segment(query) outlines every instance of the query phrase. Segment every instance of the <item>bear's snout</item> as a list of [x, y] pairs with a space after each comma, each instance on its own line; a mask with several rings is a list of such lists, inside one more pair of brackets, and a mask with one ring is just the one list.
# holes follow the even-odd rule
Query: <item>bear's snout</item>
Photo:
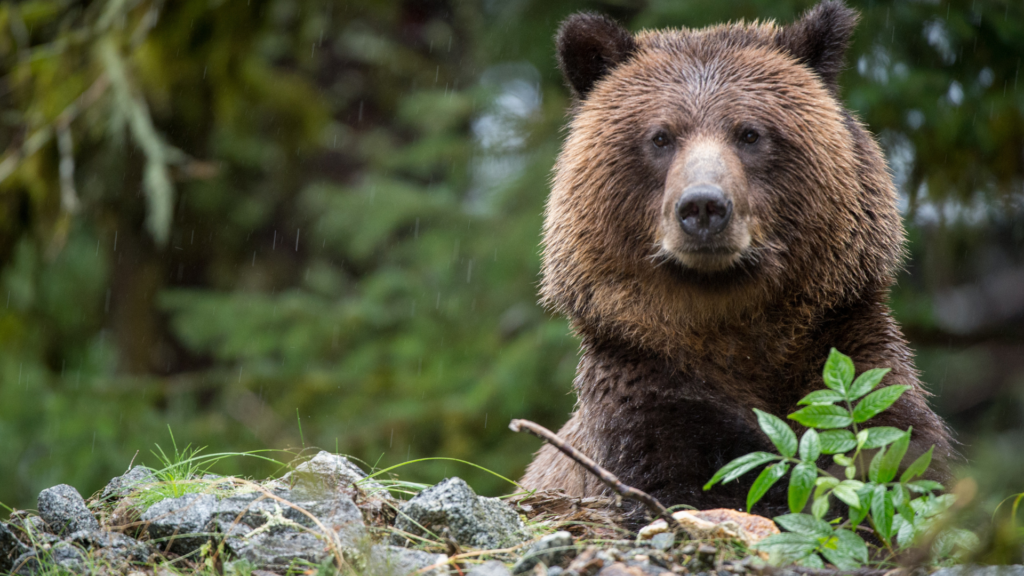
[[727, 198], [719, 186], [704, 184], [691, 187], [685, 191], [676, 203], [675, 210], [679, 223], [684, 232], [700, 240], [705, 241], [725, 229], [732, 215], [733, 207], [732, 201]]

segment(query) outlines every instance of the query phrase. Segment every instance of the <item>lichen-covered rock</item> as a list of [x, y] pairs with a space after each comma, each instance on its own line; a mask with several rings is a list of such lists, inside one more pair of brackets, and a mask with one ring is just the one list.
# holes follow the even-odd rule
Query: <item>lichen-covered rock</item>
[[223, 499], [216, 509], [211, 526], [224, 535], [225, 549], [230, 553], [249, 562], [258, 568], [285, 569], [297, 560], [317, 564], [331, 554], [339, 553], [350, 559], [356, 559], [358, 546], [368, 537], [361, 513], [352, 500], [344, 494], [336, 491], [322, 493], [323, 498], [316, 500], [302, 500], [285, 490], [276, 490], [275, 495], [282, 498], [282, 502], [258, 492], [238, 495]]
[[83, 498], [75, 488], [64, 483], [44, 490], [38, 496], [38, 511], [45, 522], [49, 531], [54, 534], [61, 535], [83, 530], [96, 530], [100, 528], [99, 523], [86, 506]]
[[573, 545], [573, 539], [571, 533], [564, 531], [560, 531], [545, 536], [531, 546], [529, 550], [517, 561], [512, 570], [512, 574], [520, 574], [531, 571], [539, 562], [549, 566], [560, 564], [563, 560], [575, 556], [576, 551]]
[[14, 561], [20, 556], [28, 552], [29, 548], [20, 541], [7, 523], [0, 522], [0, 574], [8, 573], [12, 570]]
[[[448, 561], [448, 556], [441, 554], [432, 554], [418, 550], [413, 550], [394, 546], [374, 545], [371, 550], [367, 562], [365, 575], [370, 576], [406, 576], [413, 574], [426, 567], [434, 565], [440, 565]], [[442, 567], [426, 572], [424, 576], [440, 576], [448, 573]]]
[[[453, 539], [461, 545], [483, 549], [493, 549], [509, 547], [523, 542], [526, 538], [524, 526], [516, 513], [502, 501], [496, 498], [478, 497], [463, 480], [453, 477], [425, 490], [402, 506], [395, 524], [396, 529], [415, 535], [424, 535], [424, 529], [434, 534], [439, 534], [447, 527]], [[392, 536], [392, 544], [405, 545], [408, 540], [397, 533]]]
[[122, 475], [114, 478], [108, 483], [101, 494], [101, 499], [106, 500], [112, 498], [122, 497], [140, 486], [157, 482], [158, 480], [152, 469], [142, 466], [134, 466], [129, 471]]
[[148, 523], [148, 534], [160, 550], [168, 549], [179, 554], [183, 554], [196, 550], [210, 539], [207, 527], [217, 506], [217, 499], [211, 494], [187, 494], [181, 497], [165, 499], [155, 504], [142, 514], [140, 518], [143, 522]]
[[79, 531], [68, 536], [68, 541], [82, 547], [84, 549], [96, 551], [96, 555], [102, 559], [105, 564], [111, 566], [122, 566], [132, 563], [140, 564], [146, 562], [152, 551], [151, 547], [146, 542], [141, 542], [122, 533], [101, 530], [97, 531]]
[[293, 490], [314, 494], [319, 491], [350, 487], [361, 481], [358, 487], [369, 493], [386, 497], [391, 497], [386, 489], [380, 484], [372, 480], [364, 480], [367, 475], [358, 467], [343, 456], [337, 455], [321, 450], [315, 457], [297, 466], [295, 470], [285, 475], [282, 479], [293, 482]]

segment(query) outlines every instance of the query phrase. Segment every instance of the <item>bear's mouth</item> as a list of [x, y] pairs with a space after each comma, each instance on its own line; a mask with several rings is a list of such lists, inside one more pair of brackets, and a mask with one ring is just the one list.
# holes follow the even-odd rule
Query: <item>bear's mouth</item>
[[[706, 290], [722, 291], [757, 282], [762, 270], [757, 259], [747, 251], [737, 253], [730, 249], [711, 247], [702, 247], [701, 249], [689, 251], [685, 260], [676, 255], [662, 255], [663, 261], [657, 264], [658, 268], [664, 270], [679, 282]], [[707, 263], [714, 263], [710, 266], [702, 265]]]

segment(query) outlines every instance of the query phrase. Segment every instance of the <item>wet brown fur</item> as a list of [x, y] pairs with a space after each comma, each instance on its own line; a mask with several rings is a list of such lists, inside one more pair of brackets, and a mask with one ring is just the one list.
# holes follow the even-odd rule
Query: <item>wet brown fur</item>
[[[542, 302], [568, 317], [584, 345], [575, 385], [578, 407], [559, 434], [631, 485], [651, 493], [666, 505], [687, 504], [701, 508], [742, 506], [751, 477], [704, 492], [701, 487], [724, 463], [747, 452], [773, 448], [756, 426], [752, 407], [786, 418], [803, 395], [822, 386], [821, 370], [831, 346], [853, 357], [858, 372], [878, 366], [892, 369], [883, 384], [907, 384], [913, 388], [871, 424], [914, 428], [909, 459], [936, 444], [934, 477], [944, 477], [952, 453], [947, 428], [930, 409], [909, 349], [885, 302], [903, 255], [904, 230], [896, 206], [896, 192], [878, 144], [837, 98], [836, 78], [857, 16], [838, 2], [824, 2], [791, 26], [737, 23], [698, 30], [646, 31], [633, 37], [604, 17], [577, 14], [564, 23], [558, 38], [561, 67], [576, 98], [566, 140], [556, 165], [544, 230]], [[662, 211], [687, 154], [702, 145], [722, 152], [735, 198], [736, 225], [749, 234], [749, 243], [725, 271], [693, 270], [664, 248], [673, 233]], [[528, 468], [522, 482], [527, 488], [560, 489], [585, 498], [605, 492], [603, 485], [547, 445]], [[663, 128], [674, 137], [672, 157], [652, 157], [649, 134]], [[736, 132], [752, 125], [763, 135], [757, 150], [737, 145]], [[761, 510], [780, 513], [785, 507], [785, 490], [773, 490]]]

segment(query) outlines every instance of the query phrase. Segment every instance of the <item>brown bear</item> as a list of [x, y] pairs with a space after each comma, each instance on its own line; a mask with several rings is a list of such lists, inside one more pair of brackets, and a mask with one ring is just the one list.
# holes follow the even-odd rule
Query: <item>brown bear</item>
[[[644, 31], [635, 36], [605, 17], [584, 13], [568, 17], [556, 37], [559, 65], [574, 96], [568, 133], [556, 165], [544, 223], [542, 303], [569, 318], [584, 350], [574, 385], [579, 404], [559, 435], [630, 485], [650, 493], [666, 505], [685, 504], [701, 508], [742, 506], [753, 475], [703, 492], [702, 487], [726, 462], [755, 450], [775, 451], [758, 427], [753, 407], [786, 418], [808, 392], [823, 387], [821, 371], [832, 346], [852, 357], [858, 372], [876, 367], [892, 368], [882, 385], [906, 384], [912, 388], [870, 424], [914, 428], [906, 463], [935, 444], [932, 478], [945, 476], [952, 453], [947, 427], [928, 406], [910, 350], [885, 301], [903, 257], [904, 232], [896, 204], [897, 194], [878, 143], [838, 99], [837, 77], [858, 15], [838, 1], [824, 1], [791, 25], [737, 23], [696, 30]], [[599, 480], [549, 446], [542, 447], [521, 481], [526, 488], [562, 489], [574, 496], [596, 496], [606, 490]], [[785, 510], [785, 489], [780, 482], [759, 506], [763, 514]]]

